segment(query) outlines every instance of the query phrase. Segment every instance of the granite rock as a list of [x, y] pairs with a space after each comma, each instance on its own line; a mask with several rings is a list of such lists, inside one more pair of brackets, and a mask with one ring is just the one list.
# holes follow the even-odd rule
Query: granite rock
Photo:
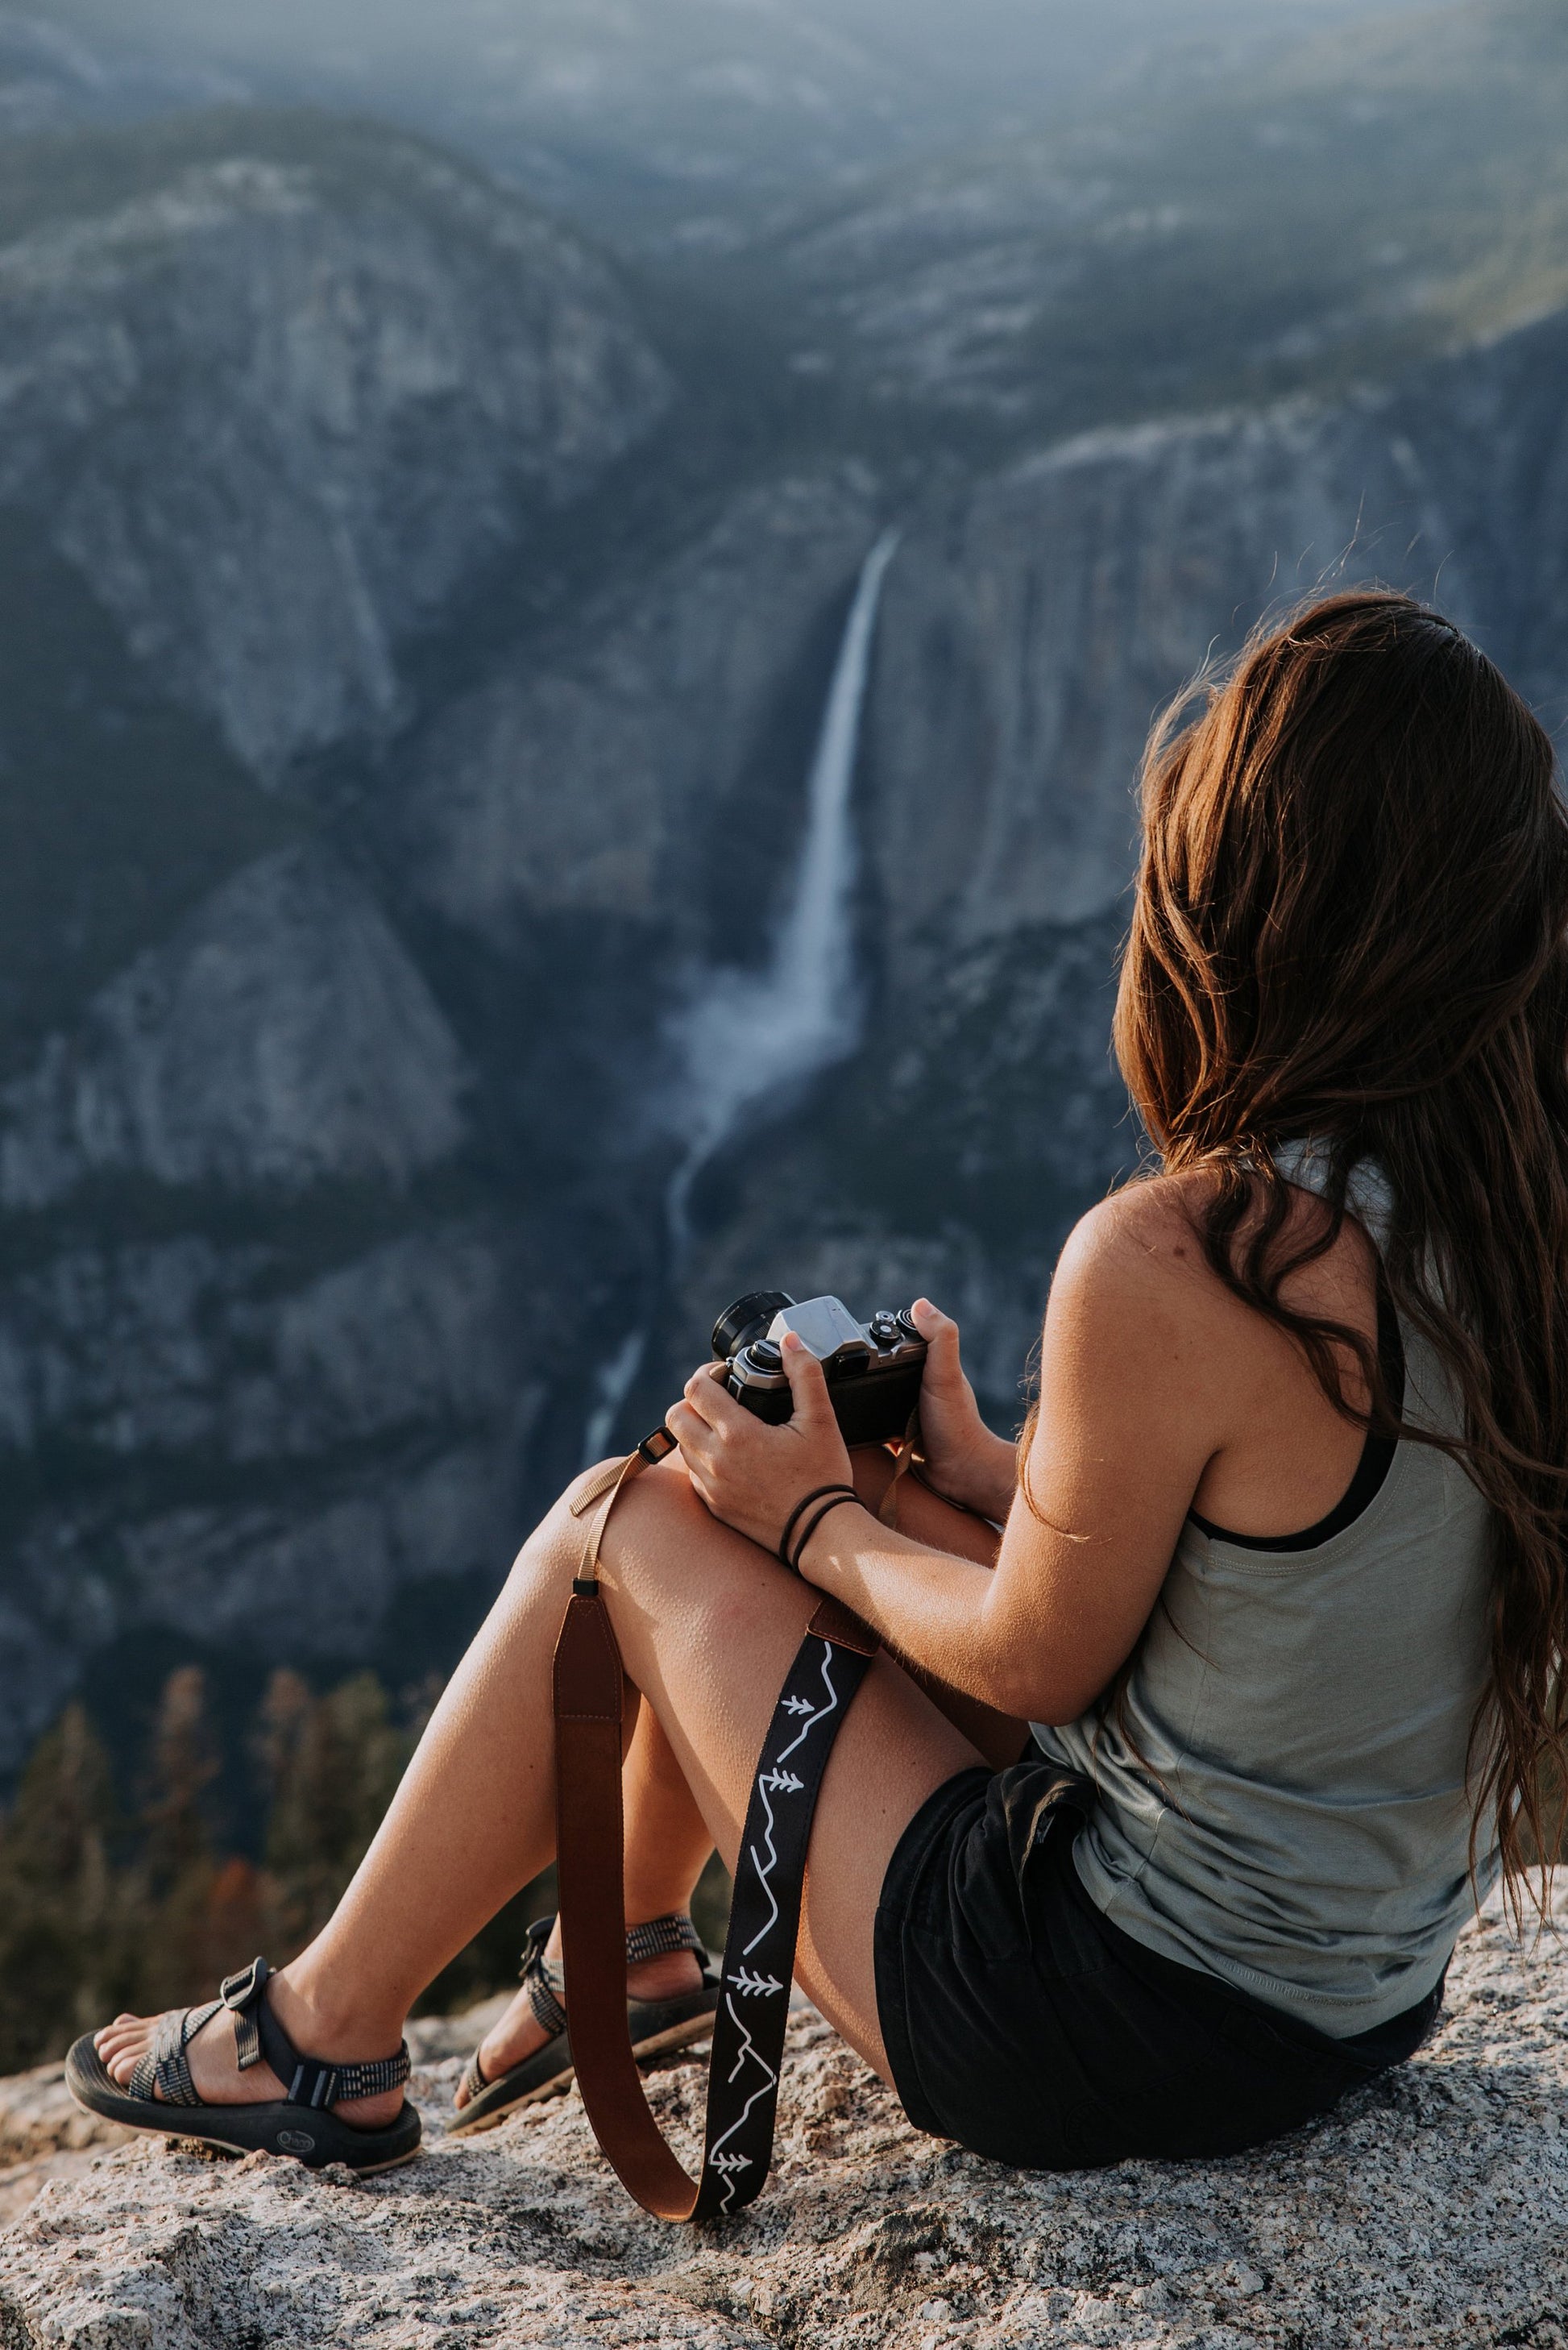
[[78, 1037], [51, 1037], [35, 1067], [0, 1097], [0, 1200], [11, 1207], [42, 1207], [94, 1173], [136, 1171], [166, 1184], [252, 1181], [295, 1191], [327, 1173], [405, 1185], [413, 1174], [452, 1152], [462, 1135], [463, 1059], [426, 985], [373, 900], [314, 849], [285, 848], [248, 867], [202, 904], [167, 943], [146, 951], [98, 996]]
[[298, 754], [393, 722], [403, 705], [402, 649], [476, 567], [513, 547], [537, 517], [569, 503], [651, 429], [670, 387], [610, 273], [576, 241], [487, 180], [411, 139], [313, 118], [223, 112], [140, 130], [84, 151], [87, 187], [0, 244], [0, 307], [8, 360], [0, 380], [0, 494], [45, 518], [58, 549], [78, 564], [140, 655], [188, 702], [215, 718], [245, 764], [275, 779]]
[[[96, 2156], [85, 2174], [49, 2182], [0, 2245], [0, 2339], [9, 2350], [300, 2350], [319, 2345], [702, 2345], [704, 2350], [826, 2350], [827, 2345], [1135, 2350], [1436, 2350], [1568, 2341], [1568, 1968], [1553, 1941], [1520, 1952], [1493, 1914], [1462, 1939], [1441, 2029], [1407, 2068], [1348, 2099], [1329, 2120], [1244, 2158], [1064, 2175], [1013, 2173], [913, 2132], [885, 2090], [815, 2015], [794, 2019], [774, 2181], [753, 2213], [699, 2231], [667, 2228], [634, 2210], [596, 2155], [576, 2096], [539, 2106], [475, 2141], [443, 2139], [439, 2126], [461, 2059], [452, 2026], [425, 2027], [413, 2086], [428, 2118], [425, 2154], [404, 2170], [357, 2187], [344, 2172], [313, 2176], [263, 2155], [229, 2164], [151, 2142]], [[688, 2059], [656, 2077], [656, 2106], [689, 2161], [701, 2113], [702, 2065]]]

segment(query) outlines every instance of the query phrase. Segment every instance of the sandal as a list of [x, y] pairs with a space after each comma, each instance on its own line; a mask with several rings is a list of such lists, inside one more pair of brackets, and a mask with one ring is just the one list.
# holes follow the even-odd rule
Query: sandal
[[[401, 2085], [410, 2071], [406, 2042], [393, 2057], [343, 2065], [300, 2054], [279, 2024], [263, 1993], [272, 1970], [260, 1957], [223, 1982], [219, 1997], [198, 2008], [171, 2012], [161, 2019], [151, 2047], [139, 2057], [128, 2089], [121, 2089], [103, 2064], [90, 2035], [79, 2039], [68, 2052], [66, 2084], [78, 2106], [132, 2128], [208, 2142], [240, 2154], [263, 2150], [290, 2157], [313, 2168], [341, 2162], [362, 2175], [383, 2170], [412, 2158], [421, 2139], [420, 2115], [406, 2098], [395, 2121], [371, 2128], [349, 2124], [328, 2109], [337, 2102], [376, 2095]], [[282, 2100], [238, 2106], [204, 2105], [195, 2090], [185, 2052], [192, 2040], [225, 2007], [235, 2014], [235, 2045], [241, 2071], [265, 2059], [287, 2088]]]
[[[535, 1920], [527, 1929], [520, 1975], [535, 2018], [550, 2036], [542, 2047], [493, 2083], [485, 2079], [476, 2050], [462, 2078], [470, 2098], [447, 2125], [447, 2135], [455, 2136], [493, 2127], [512, 2110], [567, 2089], [575, 2076], [560, 1970], [544, 1955], [556, 1919], [552, 1914]], [[721, 1985], [708, 1964], [708, 1952], [689, 1916], [670, 1914], [628, 1929], [626, 1939], [628, 1967], [657, 1956], [689, 1950], [702, 1961], [702, 1981], [697, 1989], [670, 1999], [648, 2002], [628, 2000], [628, 2016], [634, 2057], [644, 2059], [689, 2043], [711, 2033]]]

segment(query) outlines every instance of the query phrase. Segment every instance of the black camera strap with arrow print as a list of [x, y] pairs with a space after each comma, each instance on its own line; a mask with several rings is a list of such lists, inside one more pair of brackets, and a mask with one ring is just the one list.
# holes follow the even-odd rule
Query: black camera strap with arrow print
[[677, 2221], [723, 2216], [741, 2210], [760, 2193], [769, 2168], [807, 1853], [817, 1795], [834, 1741], [878, 1644], [872, 1634], [834, 1599], [822, 1598], [784, 1684], [758, 1759], [738, 1858], [712, 2043], [701, 2178], [694, 2183], [667, 2145], [651, 2113], [631, 2050], [626, 2002], [621, 1734], [624, 1690], [621, 1659], [596, 1572], [604, 1529], [626, 1482], [674, 1448], [662, 1429], [575, 1498], [575, 1515], [598, 1504], [555, 1653], [558, 1899], [576, 2074], [597, 2140], [629, 2192], [652, 2215]]

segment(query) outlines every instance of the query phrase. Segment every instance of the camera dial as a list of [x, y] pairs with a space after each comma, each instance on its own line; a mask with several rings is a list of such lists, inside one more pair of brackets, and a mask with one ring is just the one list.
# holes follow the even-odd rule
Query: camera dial
[[777, 1313], [793, 1305], [794, 1300], [784, 1292], [749, 1293], [731, 1305], [713, 1325], [711, 1342], [714, 1359], [731, 1360], [748, 1344], [767, 1333]]
[[867, 1326], [871, 1336], [879, 1348], [890, 1347], [898, 1343], [900, 1335], [898, 1318], [893, 1313], [884, 1309], [874, 1313]]
[[771, 1339], [763, 1336], [741, 1348], [731, 1359], [727, 1385], [731, 1393], [744, 1399], [777, 1398], [786, 1418], [789, 1410], [789, 1386], [780, 1347]]

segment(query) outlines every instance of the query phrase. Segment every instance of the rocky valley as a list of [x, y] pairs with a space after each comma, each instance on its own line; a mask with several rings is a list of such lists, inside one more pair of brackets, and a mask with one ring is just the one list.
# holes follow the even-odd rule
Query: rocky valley
[[[744, 283], [610, 251], [462, 156], [396, 127], [246, 102], [192, 109], [182, 95], [145, 120], [27, 130], [0, 147], [0, 1770], [12, 1771], [70, 1692], [135, 1689], [193, 1658], [251, 1687], [275, 1663], [410, 1677], [451, 1659], [547, 1496], [585, 1454], [652, 1424], [728, 1298], [746, 1286], [835, 1287], [861, 1310], [927, 1289], [960, 1315], [988, 1409], [1009, 1426], [1062, 1234], [1138, 1151], [1106, 1044], [1141, 744], [1157, 707], [1266, 609], [1314, 585], [1372, 576], [1438, 594], [1556, 723], [1568, 693], [1568, 333], [1550, 206], [1525, 265], [1512, 213], [1469, 307], [1421, 292], [1419, 333], [1391, 335], [1386, 261], [1359, 277], [1366, 317], [1262, 367], [1256, 318], [1195, 368], [1140, 370], [1116, 279], [1116, 397], [1055, 396], [1051, 333], [974, 342], [971, 264], [949, 302], [929, 275], [899, 314], [862, 301], [857, 268], [895, 282], [877, 207], [745, 247]], [[780, 943], [810, 914], [846, 976], [833, 1019], [810, 1027]], [[1539, 9], [1449, 11], [1538, 46], [1533, 139], [1552, 130], [1562, 61]], [[779, 1081], [760, 1090], [734, 1060], [766, 1032]], [[1111, 200], [1075, 166], [1094, 237]], [[1094, 320], [1055, 309], [1064, 348]]]

